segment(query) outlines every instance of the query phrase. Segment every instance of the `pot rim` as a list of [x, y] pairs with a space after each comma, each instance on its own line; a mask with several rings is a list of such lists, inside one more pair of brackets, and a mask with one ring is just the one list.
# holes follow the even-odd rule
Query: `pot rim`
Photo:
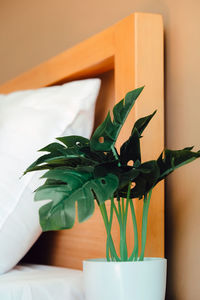
[[129, 264], [133, 263], [140, 264], [138, 263], [142, 264], [158, 262], [167, 262], [167, 260], [166, 258], [156, 257], [146, 257], [145, 256], [144, 261], [121, 261], [117, 262], [115, 261], [107, 261], [106, 258], [99, 258], [89, 259], [83, 260], [83, 263], [87, 263], [108, 264], [106, 263], [113, 264]]

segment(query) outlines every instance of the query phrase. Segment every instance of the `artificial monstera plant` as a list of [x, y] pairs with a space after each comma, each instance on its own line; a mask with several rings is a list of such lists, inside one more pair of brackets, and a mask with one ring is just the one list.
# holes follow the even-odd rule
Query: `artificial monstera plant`
[[[125, 98], [115, 105], [113, 109], [113, 120], [109, 113], [104, 121], [95, 131], [90, 140], [80, 136], [69, 136], [57, 138], [58, 142], [50, 144], [39, 151], [47, 153], [36, 160], [24, 173], [40, 170], [49, 170], [41, 177], [45, 178], [45, 183], [36, 190], [35, 195], [35, 201], [38, 201], [50, 199], [51, 201], [41, 207], [39, 211], [40, 217], [40, 223], [43, 231], [67, 229], [73, 227], [76, 215], [76, 204], [77, 202], [78, 218], [79, 222], [85, 221], [93, 214], [96, 201], [101, 212], [105, 226], [107, 235], [106, 256], [108, 261], [135, 261], [144, 259], [144, 255], [146, 239], [148, 211], [152, 190], [156, 185], [160, 181], [176, 169], [200, 157], [200, 151], [196, 152], [192, 151], [192, 147], [188, 147], [181, 150], [164, 150], [157, 160], [143, 162], [141, 158], [140, 141], [143, 132], [157, 111], [136, 121], [133, 127], [130, 137], [121, 147], [119, 153], [115, 147], [115, 144], [121, 129], [126, 119], [136, 100], [144, 88], [141, 87], [126, 94]], [[143, 218], [142, 223], [141, 254], [138, 253], [138, 232], [133, 199], [135, 198], [140, 199], [137, 201], [143, 201]], [[130, 210], [133, 222], [134, 236], [134, 248], [131, 254], [128, 255], [126, 240], [126, 229], [128, 210]], [[114, 213], [116, 215], [120, 229], [120, 255], [117, 254], [111, 233], [112, 222]], [[105, 204], [106, 200], [111, 202], [109, 213]], [[128, 165], [128, 161], [133, 161], [133, 166]]]

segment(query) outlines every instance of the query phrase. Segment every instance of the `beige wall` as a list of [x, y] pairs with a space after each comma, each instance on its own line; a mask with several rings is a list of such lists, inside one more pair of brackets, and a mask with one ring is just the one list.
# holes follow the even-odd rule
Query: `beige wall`
[[[163, 13], [165, 26], [166, 58], [166, 141], [167, 147], [174, 148], [179, 148], [191, 145], [200, 146], [200, 91], [199, 87], [200, 67], [200, 0], [103, 0], [99, 1], [91, 0], [56, 0], [31, 1], [27, 0], [0, 0], [0, 83], [13, 77], [73, 45], [91, 35], [103, 29], [135, 11]], [[200, 259], [199, 255], [200, 245], [200, 162], [196, 162], [177, 171], [167, 180], [166, 219], [166, 255], [168, 259], [168, 300], [200, 300]]]

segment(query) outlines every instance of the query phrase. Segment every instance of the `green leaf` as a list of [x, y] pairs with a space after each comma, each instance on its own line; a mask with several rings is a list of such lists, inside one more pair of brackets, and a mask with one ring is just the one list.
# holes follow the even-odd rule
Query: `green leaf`
[[68, 147], [79, 148], [83, 146], [85, 146], [89, 145], [90, 141], [88, 139], [81, 136], [77, 136], [73, 135], [75, 136], [70, 136], [60, 137], [56, 139], [62, 142], [62, 143]]
[[[132, 198], [141, 198], [145, 196], [156, 184], [176, 169], [186, 164], [191, 162], [200, 156], [200, 151], [196, 152], [192, 152], [193, 147], [188, 147], [181, 150], [165, 150], [160, 156], [157, 161], [149, 161], [144, 163], [140, 165], [134, 165], [139, 174], [133, 181], [137, 185], [131, 190], [130, 195]], [[119, 195], [122, 197], [126, 196], [128, 185], [119, 191]]]
[[149, 161], [142, 164], [141, 165], [138, 169], [138, 170], [140, 173], [136, 179], [135, 182], [136, 186], [131, 191], [131, 197], [140, 199], [146, 195], [155, 185], [160, 175], [160, 171], [158, 165], [156, 161]]
[[119, 184], [118, 186], [118, 190], [122, 189], [123, 187], [128, 186], [130, 182], [131, 182], [137, 177], [139, 173], [138, 170], [133, 167], [129, 166], [120, 166], [119, 168], [117, 161], [111, 161], [113, 162], [109, 162], [101, 164], [100, 164], [94, 167], [94, 176], [97, 177], [102, 177], [107, 175], [105, 174], [111, 173], [118, 177]]
[[[75, 201], [78, 205], [78, 218], [79, 222], [82, 222], [89, 218], [93, 213], [94, 209], [94, 200], [96, 199], [99, 204], [109, 199], [113, 194], [117, 188], [118, 184], [118, 178], [112, 174], [108, 174], [104, 177], [100, 178], [93, 178], [91, 173], [82, 172], [65, 168], [61, 168], [48, 171], [42, 177], [55, 181], [55, 185], [46, 183], [36, 191], [35, 198], [36, 201], [43, 200], [52, 200], [51, 202], [46, 204], [40, 208], [40, 221], [43, 231], [64, 229], [71, 228], [75, 221]], [[56, 185], [56, 180], [65, 183], [59, 186]]]
[[52, 143], [41, 149], [39, 151], [50, 152], [40, 157], [33, 163], [28, 167], [24, 174], [34, 171], [38, 170], [53, 169], [62, 166], [74, 167], [81, 166], [92, 166], [109, 160], [109, 156], [101, 152], [95, 152], [90, 149], [90, 141], [84, 137], [78, 136], [69, 136], [65, 137], [61, 137], [56, 139], [60, 141], [65, 144], [64, 145], [57, 143]]
[[[115, 105], [113, 109], [113, 122], [111, 119], [110, 114], [109, 112], [107, 116], [103, 123], [96, 129], [91, 139], [90, 145], [92, 150], [99, 151], [110, 151], [112, 147], [114, 145], [116, 141], [120, 131], [127, 117], [137, 98], [139, 96], [143, 89], [143, 87], [136, 89], [126, 94], [125, 98]], [[100, 141], [101, 138], [103, 138], [103, 142]]]
[[156, 114], [157, 110], [156, 109], [153, 113], [145, 117], [143, 117], [137, 120], [134, 125], [132, 132], [132, 134], [134, 130], [136, 127], [138, 131], [140, 135], [141, 135], [144, 130], [147, 126], [155, 114]]
[[55, 155], [50, 153], [51, 154], [46, 154], [40, 157], [35, 161], [25, 170], [24, 174], [25, 174], [32, 171], [38, 170], [39, 169], [35, 167], [37, 167], [43, 163], [47, 161], [49, 160], [47, 159], [55, 158]]
[[41, 226], [43, 231], [48, 231], [57, 230], [68, 229], [73, 227], [75, 220], [75, 202], [70, 201], [67, 203], [67, 207], [61, 204], [59, 211], [58, 209], [52, 213], [51, 212], [52, 203], [51, 202], [46, 204], [39, 209], [40, 223]]
[[144, 130], [147, 126], [154, 115], [155, 115], [156, 111], [155, 110], [152, 114], [145, 117], [141, 118], [135, 122], [131, 135], [127, 141], [121, 146], [120, 153], [120, 160], [122, 164], [126, 164], [130, 161], [134, 161], [133, 162], [137, 161], [141, 161], [140, 141], [141, 135]]
[[195, 152], [191, 151], [194, 147], [187, 147], [181, 150], [169, 150], [167, 149], [161, 153], [161, 154], [157, 161], [158, 165], [160, 169], [160, 176], [158, 180], [158, 182], [165, 178], [168, 175], [176, 169], [195, 160], [195, 159], [200, 157], [200, 151]]
[[39, 150], [37, 151], [44, 152], [48, 152], [53, 154], [57, 156], [58, 156], [65, 153], [66, 147], [59, 143], [54, 142]]
[[80, 150], [83, 155], [84, 153], [84, 157], [85, 157], [94, 161], [96, 161], [96, 163], [101, 163], [107, 161], [112, 160], [113, 156], [111, 155], [107, 155], [111, 153], [108, 152], [108, 153], [92, 151], [90, 148], [91, 147], [85, 146], [87, 147], [81, 147]]
[[[64, 155], [57, 156], [57, 152], [53, 152], [48, 154], [46, 154], [40, 157], [32, 164], [28, 167], [24, 174], [37, 170], [50, 169], [64, 165], [73, 167], [72, 166], [76, 167], [78, 165], [94, 165], [99, 162], [97, 162], [93, 159], [87, 158], [85, 154], [78, 149], [66, 148], [65, 151]], [[46, 147], [42, 149], [46, 149], [45, 148], [49, 149], [49, 146]]]
[[128, 140], [124, 143], [120, 149], [120, 160], [123, 165], [126, 165], [129, 161], [133, 161], [133, 162], [137, 161], [141, 161], [140, 142], [140, 135], [137, 129], [138, 128], [134, 128], [131, 135]]
[[[138, 198], [140, 199], [144, 197], [155, 185], [160, 175], [160, 171], [157, 162], [152, 160], [153, 161], [149, 161], [142, 164], [137, 168], [136, 169], [138, 173], [137, 177], [133, 180], [131, 181], [136, 183], [135, 187], [131, 189], [130, 193], [130, 197], [133, 198]], [[126, 188], [119, 191], [119, 195], [122, 197], [126, 197], [128, 185]]]

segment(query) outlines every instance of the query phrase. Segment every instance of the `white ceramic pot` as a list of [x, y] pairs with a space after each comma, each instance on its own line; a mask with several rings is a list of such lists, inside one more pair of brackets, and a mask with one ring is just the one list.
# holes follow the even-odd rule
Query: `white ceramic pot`
[[167, 260], [160, 258], [145, 258], [145, 260], [140, 262], [108, 262], [104, 259], [88, 260], [83, 262], [84, 279], [85, 297], [86, 300], [165, 300], [166, 280]]

